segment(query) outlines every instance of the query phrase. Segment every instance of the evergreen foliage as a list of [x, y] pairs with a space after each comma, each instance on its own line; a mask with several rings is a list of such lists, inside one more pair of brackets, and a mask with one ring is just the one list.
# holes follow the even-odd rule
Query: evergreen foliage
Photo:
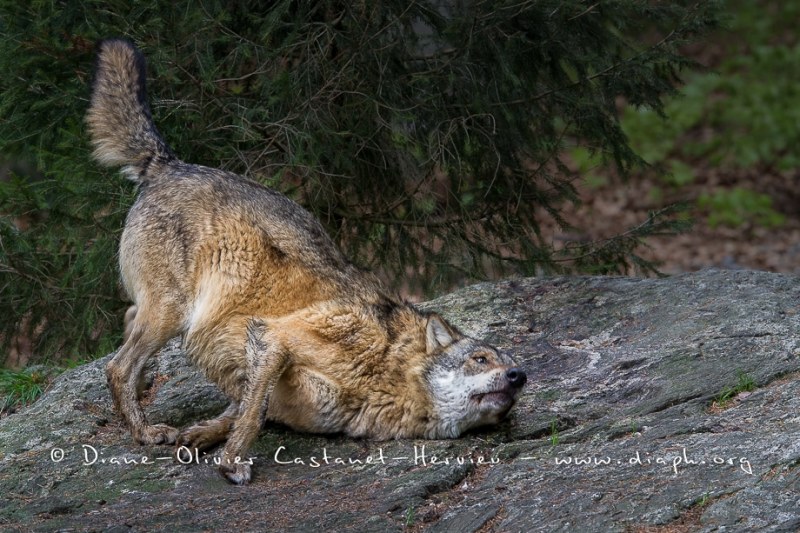
[[103, 170], [92, 162], [83, 120], [88, 98], [95, 40], [122, 35], [137, 43], [149, 60], [151, 108], [161, 133], [181, 159], [246, 174], [286, 193], [315, 213], [353, 260], [410, 287], [432, 290], [504, 273], [533, 274], [564, 271], [623, 272], [632, 266], [653, 271], [635, 252], [648, 232], [676, 229], [661, 214], [610, 241], [569, 246], [558, 252], [540, 236], [538, 221], [545, 215], [562, 222], [558, 212], [564, 201], [577, 201], [572, 176], [559, 157], [565, 145], [581, 145], [600, 155], [623, 176], [642, 163], [618, 125], [620, 103], [660, 110], [688, 62], [679, 52], [679, 46], [717, 24], [716, 2], [684, 2], [549, 0], [343, 2], [339, 0], [308, 0], [168, 2], [107, 0], [0, 2], [0, 154], [12, 170], [0, 186], [0, 336], [7, 345], [18, 332], [33, 339], [37, 353], [64, 356], [105, 352], [118, 342], [125, 303], [117, 286], [115, 247], [135, 190], [115, 172]]
[[[622, 126], [636, 152], [651, 165], [669, 171], [660, 175], [664, 189], [673, 192], [704, 178], [696, 173], [696, 162], [701, 161], [728, 174], [747, 169], [754, 174], [789, 173], [800, 167], [800, 107], [797, 103], [800, 92], [797, 81], [800, 77], [800, 42], [795, 29], [800, 13], [800, 4], [770, 1], [730, 0], [726, 5], [732, 15], [726, 22], [728, 32], [715, 39], [720, 60], [713, 71], [693, 71], [687, 75], [679, 97], [668, 101], [661, 116], [648, 109], [627, 108], [622, 117]], [[706, 213], [708, 226], [777, 228], [786, 223], [786, 217], [773, 204], [773, 197], [751, 188], [753, 184], [733, 186], [727, 183], [727, 187], [704, 193], [697, 198], [696, 207]], [[697, 133], [708, 128], [713, 129], [713, 135]], [[658, 188], [650, 191], [654, 197], [662, 191]]]

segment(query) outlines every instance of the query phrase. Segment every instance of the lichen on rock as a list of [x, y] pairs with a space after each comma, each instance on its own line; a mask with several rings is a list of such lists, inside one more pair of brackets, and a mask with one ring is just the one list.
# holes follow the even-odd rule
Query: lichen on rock
[[[62, 374], [38, 402], [0, 421], [0, 493], [4, 494], [0, 528], [50, 531], [55, 529], [104, 530], [123, 524], [132, 529], [243, 529], [383, 531], [415, 527], [432, 531], [523, 530], [621, 530], [681, 524], [689, 530], [799, 530], [798, 469], [800, 465], [800, 278], [760, 272], [708, 270], [664, 279], [597, 277], [519, 279], [474, 285], [427, 303], [469, 333], [487, 339], [513, 355], [530, 379], [511, 417], [500, 426], [448, 441], [407, 440], [384, 442], [299, 434], [282, 427], [266, 427], [255, 447], [256, 475], [250, 487], [231, 487], [216, 474], [212, 456], [199, 457], [191, 465], [173, 460], [171, 447], [136, 446], [112, 409], [101, 359]], [[183, 358], [178, 341], [171, 342], [153, 365], [148, 418], [183, 426], [223, 410], [226, 400]], [[752, 391], [737, 390], [745, 377]]]

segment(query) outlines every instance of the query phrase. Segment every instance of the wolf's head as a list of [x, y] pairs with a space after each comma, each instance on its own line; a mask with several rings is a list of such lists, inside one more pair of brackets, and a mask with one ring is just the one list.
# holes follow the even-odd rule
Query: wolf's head
[[428, 428], [428, 438], [454, 438], [471, 428], [498, 423], [509, 411], [515, 403], [517, 395], [527, 380], [526, 374], [516, 366], [512, 359], [491, 346], [472, 338], [463, 335], [437, 315], [433, 314], [428, 317], [426, 329], [427, 352], [429, 356], [425, 376], [437, 416], [433, 424]]

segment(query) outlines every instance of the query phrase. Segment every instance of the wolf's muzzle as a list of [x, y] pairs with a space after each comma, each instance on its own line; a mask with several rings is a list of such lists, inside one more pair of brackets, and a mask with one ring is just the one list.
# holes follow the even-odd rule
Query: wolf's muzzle
[[516, 388], [520, 388], [527, 382], [527, 377], [525, 373], [520, 369], [516, 367], [512, 367], [506, 371], [506, 377], [510, 386]]

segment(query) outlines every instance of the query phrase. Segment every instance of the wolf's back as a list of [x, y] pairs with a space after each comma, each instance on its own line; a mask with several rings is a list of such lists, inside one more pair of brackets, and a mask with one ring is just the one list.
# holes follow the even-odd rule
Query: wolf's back
[[132, 181], [145, 182], [152, 175], [147, 172], [152, 163], [165, 163], [176, 158], [159, 134], [153, 122], [147, 100], [145, 59], [132, 43], [119, 39], [111, 39], [100, 42], [90, 105], [87, 116], [87, 121], [94, 149], [94, 155], [99, 162], [108, 166], [124, 166], [124, 172]]

